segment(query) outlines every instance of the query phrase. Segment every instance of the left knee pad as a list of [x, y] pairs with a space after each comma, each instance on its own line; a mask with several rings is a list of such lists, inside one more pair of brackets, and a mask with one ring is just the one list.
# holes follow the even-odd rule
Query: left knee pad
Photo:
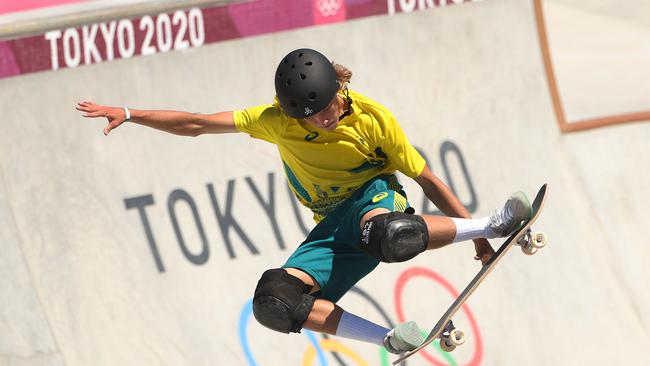
[[259, 281], [254, 295], [253, 304], [253, 312], [254, 316], [259, 323], [270, 329], [284, 333], [288, 333], [292, 332], [299, 333], [311, 310], [315, 302], [315, 298], [308, 294], [309, 287], [299, 279], [289, 274], [284, 269], [274, 269], [265, 271]]
[[393, 212], [385, 214], [380, 214], [373, 217], [365, 223], [362, 232], [360, 246], [365, 252], [383, 262], [391, 263], [396, 262], [403, 262], [412, 258], [426, 250], [429, 239], [428, 230], [426, 224], [421, 216], [400, 212]]

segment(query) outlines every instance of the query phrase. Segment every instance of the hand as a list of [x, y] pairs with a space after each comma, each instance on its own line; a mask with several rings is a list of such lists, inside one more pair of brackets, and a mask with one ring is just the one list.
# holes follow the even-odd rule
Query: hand
[[475, 239], [474, 241], [476, 253], [475, 260], [480, 260], [484, 266], [489, 259], [493, 256], [495, 252], [489, 243], [486, 239], [480, 238], [482, 239]]
[[78, 103], [76, 109], [86, 113], [82, 116], [89, 118], [105, 117], [108, 121], [108, 125], [103, 129], [104, 135], [108, 135], [110, 131], [119, 126], [125, 121], [126, 115], [123, 108], [115, 107], [111, 107], [98, 105], [90, 101], [83, 101]]

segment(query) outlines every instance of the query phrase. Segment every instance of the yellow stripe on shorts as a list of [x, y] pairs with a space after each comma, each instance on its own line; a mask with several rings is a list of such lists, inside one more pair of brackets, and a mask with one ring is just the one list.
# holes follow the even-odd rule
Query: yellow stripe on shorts
[[394, 206], [393, 210], [396, 211], [403, 212], [406, 210], [407, 206], [407, 201], [405, 197], [400, 194], [396, 192], [395, 191], [394, 198]]

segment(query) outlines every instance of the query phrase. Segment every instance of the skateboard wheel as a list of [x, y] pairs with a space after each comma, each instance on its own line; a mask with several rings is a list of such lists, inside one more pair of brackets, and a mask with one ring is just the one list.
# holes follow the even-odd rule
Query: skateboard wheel
[[533, 255], [537, 252], [537, 248], [536, 248], [530, 244], [526, 244], [528, 245], [523, 245], [521, 248], [522, 252], [527, 255]]
[[442, 337], [440, 341], [440, 346], [443, 351], [447, 352], [451, 352], [455, 350], [456, 346], [455, 346], [452, 344], [451, 344], [449, 339], [445, 337]]
[[539, 249], [544, 247], [548, 243], [546, 234], [545, 233], [540, 231], [541, 232], [536, 232], [532, 235], [531, 240], [531, 242], [532, 246]]
[[455, 329], [450, 332], [449, 338], [449, 342], [454, 346], [459, 346], [465, 343], [465, 334], [463, 330], [461, 329]]

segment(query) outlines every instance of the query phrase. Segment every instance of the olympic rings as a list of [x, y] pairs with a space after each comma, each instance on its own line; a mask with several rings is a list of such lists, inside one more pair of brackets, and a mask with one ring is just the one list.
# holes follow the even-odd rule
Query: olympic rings
[[[308, 338], [310, 344], [303, 354], [301, 366], [308, 366], [313, 365], [315, 359], [318, 358], [320, 366], [329, 366], [324, 350], [333, 352], [340, 364], [344, 365], [343, 361], [335, 354], [346, 356], [356, 365], [363, 366], [369, 366], [369, 363], [351, 349], [338, 341], [327, 338], [318, 340], [313, 332], [305, 329], [302, 333]], [[402, 303], [403, 291], [409, 280], [415, 277], [423, 277], [428, 278], [441, 285], [455, 298], [460, 294], [446, 279], [429, 269], [418, 267], [407, 269], [399, 275], [395, 288], [394, 295], [394, 302], [399, 322], [403, 322], [405, 318]], [[249, 366], [259, 366], [252, 354], [248, 340], [247, 328], [252, 312], [252, 299], [244, 305], [239, 320], [239, 334], [240, 342]], [[476, 340], [473, 358], [465, 366], [477, 366], [481, 363], [483, 352], [483, 346], [482, 341], [477, 323], [469, 307], [465, 304], [462, 309], [469, 321]], [[367, 293], [354, 286], [350, 291], [359, 295], [369, 302], [383, 317], [389, 327], [394, 327], [393, 323], [381, 306]], [[445, 359], [448, 365], [458, 365], [451, 355], [442, 351], [436, 341], [432, 345]], [[421, 354], [431, 365], [442, 366], [447, 365], [433, 358], [426, 350], [422, 350]], [[380, 351], [380, 365], [386, 366], [390, 363], [388, 353], [383, 347], [379, 347]], [[406, 366], [406, 360], [401, 365]]]
[[[399, 322], [403, 322], [405, 318], [402, 303], [402, 296], [406, 283], [411, 279], [415, 277], [425, 277], [431, 279], [440, 284], [456, 299], [459, 293], [447, 280], [435, 272], [425, 268], [419, 267], [415, 267], [407, 270], [399, 276], [395, 289], [394, 300]], [[472, 313], [466, 303], [461, 308], [469, 320], [473, 332], [476, 340], [475, 348], [473, 357], [466, 366], [478, 366], [482, 359], [483, 347], [478, 325]], [[423, 357], [431, 363], [438, 366], [444, 366], [446, 365], [438, 361], [429, 354], [426, 350], [419, 351]]]
[[[356, 365], [363, 366], [370, 366], [367, 362], [356, 353], [344, 345], [336, 341], [329, 339], [320, 339], [319, 346], [323, 349], [338, 353], [350, 357], [354, 361]], [[312, 365], [315, 357], [318, 350], [309, 345], [303, 356], [302, 366], [308, 366]]]
[[321, 15], [325, 17], [336, 16], [339, 11], [343, 5], [342, 0], [317, 0], [317, 7]]
[[[245, 305], [240, 314], [239, 323], [239, 334], [240, 342], [249, 366], [259, 366], [252, 354], [248, 341], [247, 325], [252, 313], [252, 300], [249, 300]], [[316, 338], [312, 332], [308, 330], [304, 330], [303, 334], [305, 334], [315, 349], [321, 366], [329, 366], [326, 358], [320, 347]]]

